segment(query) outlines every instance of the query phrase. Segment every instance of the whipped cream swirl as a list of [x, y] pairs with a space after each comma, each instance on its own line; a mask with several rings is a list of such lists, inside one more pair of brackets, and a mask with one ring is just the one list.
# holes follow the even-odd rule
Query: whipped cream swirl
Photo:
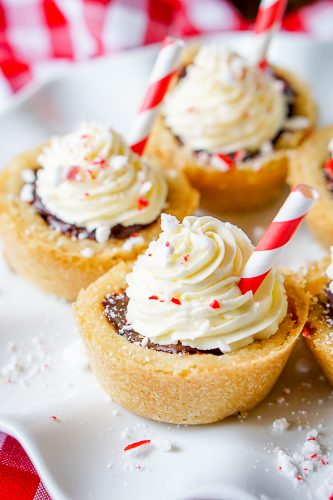
[[178, 81], [175, 87], [167, 96], [163, 110], [166, 124], [176, 136], [180, 137], [187, 146], [196, 151], [201, 150], [212, 152], [231, 153], [244, 149], [248, 151], [257, 151], [266, 143], [272, 140], [282, 128], [287, 115], [287, 103], [281, 84], [268, 74], [249, 64], [239, 55], [225, 49], [215, 42], [201, 47], [192, 64], [187, 67], [186, 75]]
[[266, 339], [276, 332], [287, 311], [287, 299], [280, 274], [275, 270], [271, 271], [255, 295], [251, 292], [241, 295], [238, 285], [243, 268], [253, 250], [253, 246], [243, 231], [231, 224], [222, 222], [210, 216], [197, 217], [193, 216], [186, 217], [180, 224], [174, 216], [162, 214], [162, 232], [157, 241], [151, 242], [146, 252], [138, 258], [131, 273], [127, 275], [128, 286], [125, 292], [129, 298], [127, 313], [127, 319], [134, 330], [158, 344], [173, 344], [180, 342], [184, 345], [199, 349], [207, 350], [217, 348], [224, 352], [232, 351], [251, 343], [256, 339]]
[[90, 231], [101, 228], [105, 235], [116, 225], [130, 226], [138, 224], [147, 225], [157, 219], [165, 205], [167, 196], [167, 183], [161, 170], [133, 153], [118, 134], [96, 123], [82, 123], [79, 129], [65, 136], [52, 138], [50, 145], [46, 146], [37, 161], [42, 168], [37, 171], [36, 192], [49, 212], [63, 221], [81, 227], [85, 227]]

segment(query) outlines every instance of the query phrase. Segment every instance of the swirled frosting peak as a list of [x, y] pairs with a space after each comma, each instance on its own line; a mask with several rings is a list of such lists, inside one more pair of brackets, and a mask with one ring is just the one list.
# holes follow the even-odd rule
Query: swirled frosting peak
[[187, 66], [185, 76], [179, 80], [166, 99], [163, 112], [166, 124], [191, 150], [202, 150], [211, 152], [232, 153], [240, 150], [257, 151], [268, 141], [272, 140], [282, 127], [287, 114], [287, 103], [280, 85], [268, 74], [249, 64], [239, 55], [224, 48], [215, 42], [201, 47], [191, 64]]
[[145, 225], [154, 221], [160, 214], [165, 205], [167, 194], [167, 184], [162, 172], [155, 166], [147, 163], [140, 157], [133, 153], [118, 134], [96, 123], [82, 123], [78, 130], [64, 136], [52, 138], [50, 145], [45, 147], [38, 159], [40, 168], [37, 173], [36, 190], [44, 205], [52, 214], [65, 222], [92, 230], [102, 228], [106, 231], [119, 224], [126, 226], [139, 224]]
[[254, 297], [251, 291], [241, 295], [238, 285], [243, 268], [253, 250], [253, 246], [243, 231], [231, 224], [222, 222], [210, 216], [197, 217], [189, 215], [180, 224], [175, 217], [162, 214], [162, 232], [157, 241], [152, 242], [146, 252], [138, 258], [131, 273], [127, 275], [128, 286], [126, 292], [129, 299], [127, 314], [127, 319], [133, 329], [157, 344], [173, 344], [180, 342], [184, 345], [206, 350], [219, 348], [224, 352], [237, 349], [251, 343], [256, 339], [266, 339], [276, 332], [287, 311], [287, 301], [281, 277], [275, 269], [271, 271]]

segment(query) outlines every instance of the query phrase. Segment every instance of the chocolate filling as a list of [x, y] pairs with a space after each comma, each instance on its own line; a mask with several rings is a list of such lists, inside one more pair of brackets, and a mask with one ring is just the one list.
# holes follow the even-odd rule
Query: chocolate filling
[[333, 317], [333, 294], [330, 290], [328, 286], [328, 284], [325, 289], [325, 293], [327, 298], [327, 307], [329, 308], [332, 315]]
[[333, 295], [329, 288], [328, 283], [325, 287], [324, 292], [326, 300], [322, 302], [322, 303], [324, 310], [324, 316], [326, 321], [329, 325], [331, 328], [333, 325]]
[[[33, 185], [33, 198], [32, 205], [36, 211], [51, 228], [64, 234], [74, 239], [85, 239], [96, 240], [96, 230], [88, 231], [85, 227], [81, 227], [74, 224], [68, 223], [49, 212], [38, 195], [36, 188], [36, 179]], [[149, 226], [155, 222], [154, 220], [152, 223], [144, 225], [140, 224], [135, 225], [125, 226], [118, 224], [111, 229], [109, 239], [126, 239], [128, 238], [137, 232]]]
[[[319, 307], [320, 305], [320, 315], [324, 321], [328, 324], [329, 327], [333, 327], [333, 295], [329, 288], [328, 283], [324, 288], [322, 293], [317, 296], [318, 302]], [[316, 328], [309, 324], [307, 321], [303, 330], [303, 336], [309, 336], [316, 332]], [[304, 335], [304, 330], [307, 333]]]
[[[295, 114], [295, 102], [297, 95], [296, 91], [292, 87], [286, 79], [274, 72], [270, 69], [267, 69], [273, 77], [277, 80], [283, 83], [283, 92], [286, 98], [287, 104], [287, 117], [289, 118]], [[260, 150], [255, 151], [245, 151], [242, 160], [244, 162], [248, 160], [252, 160], [260, 157], [262, 154]], [[275, 145], [286, 130], [282, 128], [275, 136], [271, 141], [273, 145]], [[187, 66], [184, 66], [180, 71], [178, 79], [179, 80], [183, 78], [187, 75]], [[212, 153], [204, 150], [194, 150], [193, 152], [196, 156], [205, 152], [208, 156], [212, 156]], [[182, 146], [186, 145], [185, 144], [181, 137], [176, 135], [169, 129], [174, 136], [178, 143]], [[234, 152], [226, 154], [232, 161], [236, 161], [236, 158], [239, 152]]]
[[176, 344], [162, 345], [153, 343], [149, 340], [147, 344], [142, 344], [145, 338], [127, 325], [126, 316], [128, 302], [129, 300], [126, 293], [116, 293], [118, 294], [107, 295], [102, 302], [103, 311], [107, 319], [112, 325], [117, 333], [125, 338], [129, 341], [147, 348], [167, 353], [180, 355], [203, 354], [211, 354], [219, 356], [224, 353], [219, 349], [202, 350], [183, 345], [179, 342]]

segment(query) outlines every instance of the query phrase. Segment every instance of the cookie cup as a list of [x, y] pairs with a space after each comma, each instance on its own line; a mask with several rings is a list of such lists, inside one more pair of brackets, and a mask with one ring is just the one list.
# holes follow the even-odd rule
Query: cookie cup
[[203, 424], [218, 421], [236, 413], [250, 410], [267, 396], [281, 372], [294, 346], [306, 320], [308, 309], [308, 303], [303, 284], [296, 275], [286, 273], [286, 287], [289, 305], [288, 312], [277, 333], [267, 340], [256, 341], [252, 344], [237, 351], [219, 356], [204, 354], [176, 355], [142, 347], [131, 342], [119, 335], [105, 317], [101, 303], [106, 295], [123, 291], [126, 287], [125, 277], [130, 268], [128, 264], [120, 264], [80, 293], [74, 309], [77, 324], [88, 353], [92, 368], [104, 389], [117, 403], [138, 414], [155, 420], [178, 424]]
[[[3, 244], [3, 253], [10, 267], [25, 278], [45, 291], [71, 301], [75, 300], [80, 289], [87, 286], [112, 267], [120, 262], [131, 261], [148, 246], [151, 240], [156, 239], [160, 232], [160, 218], [150, 225], [139, 231], [138, 235], [142, 236], [143, 240], [142, 244], [134, 246], [128, 251], [123, 248], [124, 240], [111, 239], [104, 244], [98, 243], [94, 240], [74, 240], [67, 236], [52, 229], [48, 225], [30, 204], [20, 200], [20, 192], [23, 186], [22, 171], [28, 168], [34, 169], [37, 164], [37, 158], [42, 149], [42, 146], [20, 155], [11, 162], [5, 170], [0, 173], [0, 234]], [[191, 186], [183, 174], [175, 171], [166, 173], [169, 190], [167, 212], [181, 219], [195, 210], [198, 203], [198, 193]]]
[[301, 148], [290, 155], [290, 165], [288, 179], [288, 183], [292, 186], [298, 183], [305, 183], [315, 187], [319, 194], [319, 199], [310, 212], [307, 217], [307, 223], [314, 234], [323, 245], [328, 249], [333, 243], [333, 194], [329, 191], [324, 174], [323, 168], [328, 156], [328, 144], [333, 135], [333, 126], [320, 129], [312, 134], [304, 143]]
[[307, 287], [310, 294], [310, 303], [307, 334], [305, 338], [307, 345], [312, 353], [318, 364], [329, 381], [333, 386], [333, 319], [331, 326], [325, 318], [327, 314], [325, 310], [325, 304], [327, 300], [324, 290], [328, 283], [328, 279], [325, 273], [326, 269], [330, 262], [329, 257], [318, 263], [312, 265], [309, 270], [307, 277]]
[[[191, 182], [201, 193], [201, 205], [205, 209], [216, 213], [242, 211], [258, 209], [273, 201], [279, 196], [287, 174], [288, 164], [288, 151], [297, 147], [304, 139], [316, 122], [316, 105], [307, 86], [293, 74], [279, 68], [274, 68], [275, 72], [287, 81], [296, 92], [295, 107], [295, 114], [309, 118], [310, 126], [305, 130], [283, 132], [276, 143], [274, 152], [266, 157], [261, 157], [241, 163], [237, 168], [224, 172], [212, 166], [201, 164], [197, 156], [190, 148], [183, 144], [174, 136], [166, 125], [162, 114], [158, 119], [150, 137], [147, 154], [158, 159], [164, 167], [176, 167], [185, 172]], [[198, 48], [193, 46], [186, 49], [183, 56], [182, 65], [184, 67], [192, 62]], [[175, 78], [173, 86], [178, 82]]]

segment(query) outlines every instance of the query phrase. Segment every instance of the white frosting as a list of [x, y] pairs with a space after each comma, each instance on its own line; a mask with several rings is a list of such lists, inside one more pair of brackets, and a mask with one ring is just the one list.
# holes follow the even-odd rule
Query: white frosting
[[272, 77], [255, 66], [248, 65], [242, 57], [225, 49], [217, 43], [211, 43], [203, 46], [197, 54], [192, 64], [188, 65], [186, 76], [180, 80], [166, 98], [164, 108], [165, 122], [175, 135], [180, 137], [192, 150], [203, 150], [213, 152], [229, 153], [245, 149], [251, 151], [259, 150], [264, 143], [271, 140], [283, 126], [287, 113], [287, 103], [283, 91], [283, 87]]
[[251, 291], [242, 296], [238, 284], [243, 268], [253, 250], [253, 246], [245, 234], [237, 227], [209, 216], [198, 217], [190, 216], [179, 223], [175, 217], [162, 214], [162, 232], [157, 241], [151, 243], [145, 254], [139, 257], [127, 279], [128, 287], [126, 291], [129, 298], [127, 319], [135, 331], [159, 344], [173, 344], [179, 341], [184, 345], [200, 349], [220, 348], [224, 352], [237, 349], [251, 343], [256, 339], [266, 339], [276, 332], [287, 311], [287, 301], [281, 277], [276, 270], [272, 270], [254, 296]]
[[329, 265], [326, 270], [326, 274], [330, 281], [329, 284], [329, 289], [332, 294], [333, 292], [333, 246], [331, 246], [330, 249], [331, 261]]
[[38, 158], [41, 167], [37, 174], [37, 192], [46, 208], [53, 214], [64, 221], [91, 230], [99, 228], [98, 234], [101, 243], [105, 242], [111, 228], [119, 223], [125, 226], [151, 223], [159, 216], [165, 204], [167, 195], [167, 184], [162, 171], [153, 165], [147, 164], [143, 159], [131, 152], [119, 135], [95, 123], [83, 123], [78, 130], [62, 137], [55, 137]]

